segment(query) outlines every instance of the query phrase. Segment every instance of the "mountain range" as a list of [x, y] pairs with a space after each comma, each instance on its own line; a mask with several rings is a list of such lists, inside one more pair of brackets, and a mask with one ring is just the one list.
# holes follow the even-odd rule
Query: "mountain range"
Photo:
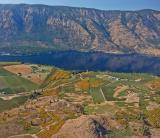
[[160, 11], [150, 10], [149, 9], [136, 11], [105, 11], [94, 9], [78, 8], [59, 6], [33, 5], [22, 4], [18, 5], [0, 5], [0, 52], [9, 52], [14, 49], [17, 53], [22, 51], [26, 52], [28, 49], [32, 52], [31, 47], [33, 51], [56, 50], [67, 50], [90, 51], [102, 51], [106, 53], [136, 53], [152, 55], [160, 55]]

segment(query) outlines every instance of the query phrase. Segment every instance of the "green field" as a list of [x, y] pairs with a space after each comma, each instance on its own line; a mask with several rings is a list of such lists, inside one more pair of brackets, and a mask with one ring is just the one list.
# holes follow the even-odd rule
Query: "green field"
[[122, 79], [135, 80], [141, 78], [143, 80], [150, 80], [154, 78], [155, 77], [149, 74], [141, 73], [122, 73], [110, 72], [107, 74], [113, 76], [111, 77], [116, 77]]
[[9, 110], [13, 108], [18, 107], [23, 104], [25, 103], [28, 98], [27, 96], [20, 96], [22, 97], [18, 97], [11, 99], [13, 100], [4, 100], [0, 98], [0, 112], [2, 112], [6, 110]]
[[101, 92], [100, 93], [100, 88], [92, 88], [89, 90], [89, 94], [92, 96], [95, 103], [100, 103], [105, 101], [105, 100]]
[[38, 88], [38, 85], [33, 83], [33, 82], [30, 81], [18, 76], [14, 74], [9, 72], [2, 68], [0, 68], [0, 90], [1, 94], [3, 92], [7, 94], [10, 94], [22, 92], [30, 91], [34, 89]]
[[0, 62], [0, 66], [4, 66], [15, 65], [21, 64], [21, 62]]

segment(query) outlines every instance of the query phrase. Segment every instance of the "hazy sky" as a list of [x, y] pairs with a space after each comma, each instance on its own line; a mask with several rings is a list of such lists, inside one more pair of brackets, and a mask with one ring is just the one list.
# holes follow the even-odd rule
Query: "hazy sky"
[[74, 6], [77, 7], [84, 7], [95, 8], [108, 10], [112, 9], [113, 10], [129, 10], [146, 9], [153, 9], [160, 10], [160, 0], [0, 0], [0, 3], [13, 3], [11, 4], [18, 3], [22, 3], [39, 4], [56, 5]]

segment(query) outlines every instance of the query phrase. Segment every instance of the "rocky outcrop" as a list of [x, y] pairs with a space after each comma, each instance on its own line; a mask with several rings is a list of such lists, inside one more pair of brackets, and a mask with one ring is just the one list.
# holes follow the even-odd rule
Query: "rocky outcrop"
[[110, 132], [107, 121], [102, 117], [93, 115], [89, 115], [91, 116], [82, 116], [76, 119], [68, 120], [64, 125], [59, 131], [56, 135], [52, 136], [52, 138], [60, 138], [64, 137], [73, 138], [105, 138], [105, 135]]
[[62, 7], [38, 5], [26, 5], [0, 5], [0, 49], [2, 46], [4, 51], [6, 46], [26, 46], [30, 45], [60, 49], [89, 50], [93, 50], [97, 51], [125, 53], [133, 52], [149, 54], [160, 55], [160, 12], [152, 10], [130, 11], [102, 11], [93, 9], [79, 8]]

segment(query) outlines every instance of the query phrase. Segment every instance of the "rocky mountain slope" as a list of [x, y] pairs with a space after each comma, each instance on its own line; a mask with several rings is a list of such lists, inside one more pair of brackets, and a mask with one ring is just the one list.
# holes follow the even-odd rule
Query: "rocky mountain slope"
[[107, 119], [100, 116], [96, 116], [92, 115], [90, 116], [82, 116], [77, 119], [68, 120], [63, 126], [57, 134], [52, 136], [52, 138], [60, 138], [64, 137], [73, 138], [77, 137], [78, 138], [104, 138], [106, 137], [107, 130], [109, 133], [110, 131], [108, 127], [108, 131], [107, 129], [108, 125]]
[[32, 49], [36, 51], [36, 47], [43, 49], [61, 49], [88, 50], [92, 50], [116, 53], [124, 53], [134, 52], [157, 55], [160, 55], [160, 11], [149, 10], [133, 11], [102, 11], [94, 9], [78, 8], [52, 6], [38, 5], [21, 5], [0, 5], [0, 47], [1, 51], [7, 52], [15, 46], [17, 51], [26, 51], [26, 47], [33, 47]]

